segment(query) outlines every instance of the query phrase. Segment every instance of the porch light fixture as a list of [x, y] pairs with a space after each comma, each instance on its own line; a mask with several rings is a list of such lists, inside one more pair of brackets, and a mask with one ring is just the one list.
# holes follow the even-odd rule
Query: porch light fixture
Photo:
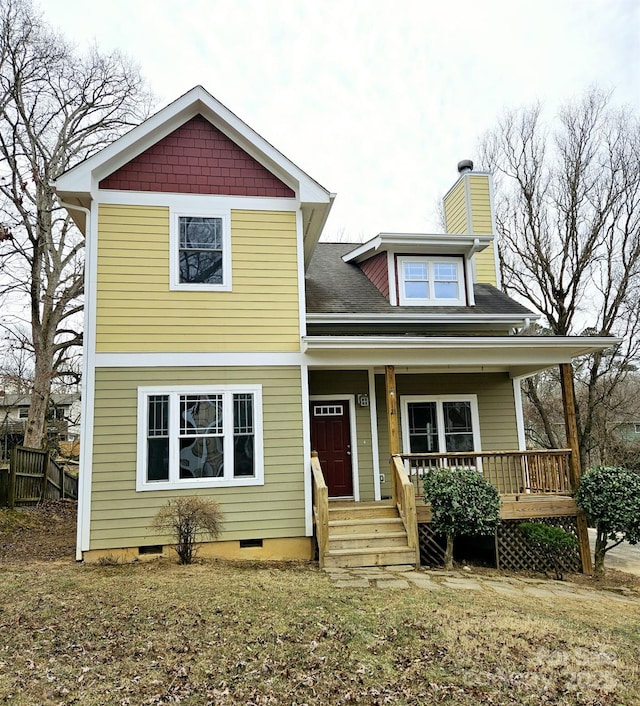
[[357, 395], [357, 402], [360, 407], [368, 407], [369, 405], [369, 398], [368, 394], [364, 393]]

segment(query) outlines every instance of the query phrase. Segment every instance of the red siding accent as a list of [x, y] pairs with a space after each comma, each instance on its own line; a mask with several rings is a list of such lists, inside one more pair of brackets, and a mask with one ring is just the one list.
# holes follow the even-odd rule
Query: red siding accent
[[294, 198], [295, 194], [291, 189], [199, 114], [101, 181], [98, 187], [105, 189], [184, 193]]
[[382, 252], [360, 263], [360, 268], [368, 278], [389, 301], [389, 285], [387, 261], [387, 252]]

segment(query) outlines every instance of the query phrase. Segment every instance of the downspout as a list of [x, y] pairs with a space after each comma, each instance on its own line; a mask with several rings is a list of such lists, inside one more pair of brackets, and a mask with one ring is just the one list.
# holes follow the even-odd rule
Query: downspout
[[[83, 339], [82, 381], [81, 402], [80, 437], [81, 444], [80, 457], [81, 461], [78, 476], [78, 507], [76, 549], [76, 561], [82, 561], [82, 531], [89, 518], [85, 516], [87, 511], [86, 502], [84, 501], [85, 485], [89, 480], [82, 471], [88, 468], [86, 460], [89, 450], [86, 441], [86, 430], [89, 419], [88, 399], [89, 371], [89, 357], [86, 353], [85, 339]], [[59, 204], [68, 210], [77, 210], [82, 212], [86, 215], [85, 232], [85, 244], [89, 240], [91, 228], [91, 211], [85, 207], [64, 202], [58, 197]], [[85, 273], [86, 271], [86, 258], [85, 260]]]

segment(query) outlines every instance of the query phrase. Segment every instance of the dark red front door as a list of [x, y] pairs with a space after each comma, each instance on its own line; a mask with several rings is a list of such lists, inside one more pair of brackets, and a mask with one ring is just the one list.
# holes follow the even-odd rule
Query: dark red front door
[[330, 497], [348, 497], [353, 496], [353, 488], [351, 454], [351, 443], [349, 413], [349, 405], [347, 401], [311, 401], [311, 434], [312, 450], [317, 451]]

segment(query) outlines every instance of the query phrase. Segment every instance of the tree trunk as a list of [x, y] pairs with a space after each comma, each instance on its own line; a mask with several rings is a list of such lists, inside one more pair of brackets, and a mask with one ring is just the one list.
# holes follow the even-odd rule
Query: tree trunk
[[35, 373], [33, 387], [30, 397], [30, 405], [24, 440], [25, 447], [43, 449], [46, 432], [46, 424], [51, 385], [53, 358], [50, 345], [49, 350], [42, 350], [36, 357]]
[[605, 573], [605, 566], [604, 566], [607, 542], [607, 535], [598, 528], [597, 533], [594, 557], [594, 577], [603, 577]]
[[447, 570], [451, 570], [453, 567], [453, 551], [454, 537], [453, 533], [446, 533], [446, 546], [444, 558], [444, 568]]

